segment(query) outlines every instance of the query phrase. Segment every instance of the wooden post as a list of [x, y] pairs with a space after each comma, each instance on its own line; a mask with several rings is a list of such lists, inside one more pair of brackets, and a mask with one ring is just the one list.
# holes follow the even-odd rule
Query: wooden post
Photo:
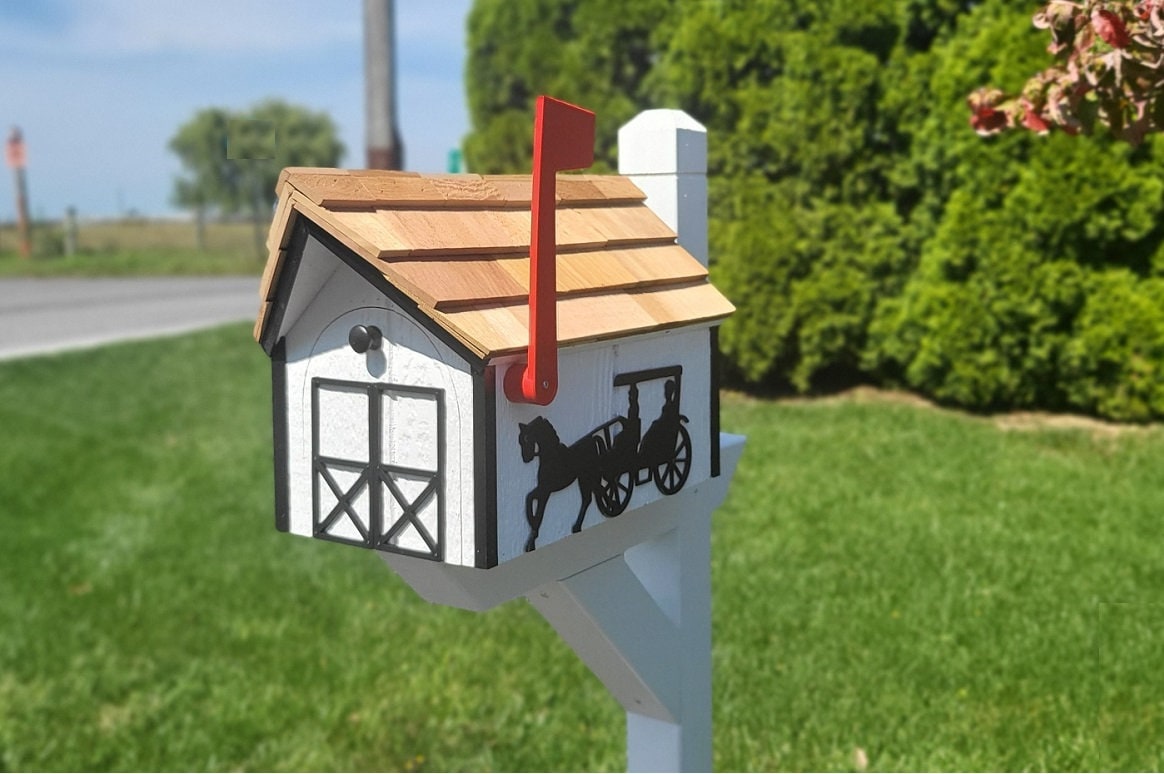
[[397, 170], [403, 168], [403, 146], [397, 126], [395, 83], [394, 12], [392, 0], [364, 0], [365, 79], [367, 168]]
[[22, 134], [18, 127], [13, 127], [7, 140], [6, 153], [7, 164], [14, 170], [16, 192], [17, 222], [22, 256], [27, 259], [31, 257], [31, 240], [28, 210], [26, 178], [25, 173], [26, 157]]
[[[559, 581], [537, 588], [526, 597], [620, 702], [627, 714], [627, 771], [712, 771], [710, 534], [713, 503], [677, 506], [673, 529], [614, 558]], [[721, 436], [731, 476], [743, 444], [742, 437]]]
[[647, 196], [647, 204], [678, 236], [678, 242], [704, 265], [708, 266], [707, 177], [707, 130], [688, 114], [678, 110], [658, 109], [642, 112], [618, 130], [619, 174], [627, 175]]
[[206, 210], [205, 205], [200, 202], [195, 208], [195, 233], [196, 249], [200, 252], [205, 252], [206, 248]]
[[[627, 763], [629, 771], [708, 771], [712, 770], [710, 532], [712, 514], [723, 500], [743, 450], [745, 438], [721, 433], [722, 475], [636, 510], [632, 517], [615, 519], [490, 570], [442, 564], [402, 554], [384, 553], [380, 556], [419, 594], [430, 602], [481, 612], [524, 595], [620, 703], [627, 714]], [[605, 552], [610, 543], [632, 546], [621, 553]]]
[[[632, 771], [710, 771], [712, 766], [710, 529], [712, 513], [723, 499], [743, 449], [745, 438], [714, 432], [709, 442], [719, 445], [718, 475], [637, 508], [632, 515], [610, 520], [488, 569], [439, 563], [400, 553], [382, 553], [382, 558], [422, 596], [432, 602], [483, 611], [517, 596], [525, 596], [616, 698], [627, 712], [627, 768]], [[620, 167], [648, 196], [647, 205], [677, 233], [679, 243], [706, 265], [708, 258], [707, 241], [706, 132], [698, 123], [680, 111], [646, 111], [619, 130]], [[711, 395], [718, 416], [714, 385]]]
[[75, 207], [71, 206], [66, 209], [64, 229], [64, 242], [65, 256], [72, 257], [77, 252], [78, 234], [77, 212]]

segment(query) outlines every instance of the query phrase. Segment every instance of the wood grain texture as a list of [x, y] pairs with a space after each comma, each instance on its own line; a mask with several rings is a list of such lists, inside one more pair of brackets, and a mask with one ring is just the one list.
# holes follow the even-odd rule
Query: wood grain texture
[[571, 208], [564, 211], [566, 219], [584, 222], [603, 236], [605, 243], [610, 246], [654, 242], [673, 242], [676, 237], [674, 232], [646, 206], [633, 206], [629, 207], [601, 207]]
[[[505, 256], [478, 260], [403, 260], [381, 261], [374, 264], [385, 277], [423, 305], [443, 311], [469, 306], [524, 303], [528, 297], [530, 260], [527, 256]], [[678, 245], [654, 245], [644, 247], [559, 254], [557, 261], [557, 292], [562, 296], [672, 285], [703, 281], [708, 272]]]
[[253, 337], [256, 342], [261, 340], [263, 328], [269, 315], [272, 303], [268, 301], [264, 301], [260, 303], [258, 314], [256, 317], [256, 321], [252, 331]]
[[280, 195], [277, 202], [275, 211], [265, 244], [269, 254], [281, 249], [289, 239], [289, 233], [293, 224], [288, 216], [288, 211], [290, 207], [290, 197]]
[[[280, 193], [288, 185], [319, 206], [341, 209], [402, 206], [457, 207], [469, 205], [480, 207], [501, 208], [528, 206], [531, 201], [531, 185], [528, 176], [507, 175], [485, 176], [472, 174], [454, 175], [421, 175], [416, 173], [379, 170], [340, 170], [305, 168], [288, 168], [281, 173], [277, 189]], [[595, 203], [622, 204], [641, 202], [646, 197], [629, 179], [610, 176], [586, 175], [558, 175], [557, 180], [557, 200], [564, 203], [579, 204]]]
[[292, 194], [293, 208], [317, 224], [324, 227], [334, 236], [359, 255], [367, 260], [377, 258], [379, 254], [380, 248], [361, 233], [351, 229], [345, 228], [337, 213], [323, 207], [316, 205], [297, 192]]
[[393, 231], [401, 242], [408, 246], [410, 255], [481, 255], [518, 252], [528, 250], [529, 240], [529, 214], [519, 210], [472, 210], [459, 209], [423, 209], [377, 210], [376, 214], [385, 227]]
[[[261, 334], [276, 289], [294, 219], [303, 216], [324, 228], [413, 300], [437, 322], [482, 357], [523, 351], [528, 343], [529, 242], [532, 219], [528, 208], [531, 189], [529, 176], [427, 175], [394, 172], [291, 168], [282, 173], [279, 184], [280, 198], [268, 238], [269, 256], [260, 285], [261, 307], [255, 326], [256, 339]], [[734, 309], [707, 281], [707, 269], [675, 242], [675, 234], [645, 204], [642, 192], [629, 180], [618, 176], [566, 175], [558, 177], [557, 242], [558, 333], [561, 344], [598, 340], [722, 319]]]
[[[676, 328], [723, 319], [734, 311], [734, 307], [710, 284], [701, 283], [683, 286], [561, 298], [558, 303], [558, 340], [562, 346], [587, 342], [609, 340], [629, 335]], [[431, 310], [433, 317], [483, 358], [524, 351], [528, 344], [528, 305], [518, 303], [448, 311]]]
[[279, 249], [273, 251], [264, 268], [259, 287], [260, 301], [266, 302], [274, 299], [275, 280], [281, 270], [286, 258], [286, 250]]
[[[419, 208], [359, 210], [331, 210], [320, 206], [327, 221], [368, 246], [367, 258], [388, 258], [403, 256], [481, 256], [499, 254], [528, 253], [530, 236], [530, 212], [522, 209]], [[611, 246], [674, 243], [675, 234], [644, 205], [611, 207], [561, 208], [556, 215], [558, 252], [593, 250]]]

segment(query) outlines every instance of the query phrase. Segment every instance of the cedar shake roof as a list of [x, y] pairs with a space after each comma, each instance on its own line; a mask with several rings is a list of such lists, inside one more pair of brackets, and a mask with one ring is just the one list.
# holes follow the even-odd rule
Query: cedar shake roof
[[[531, 178], [527, 176], [427, 175], [401, 172], [290, 168], [282, 172], [277, 187], [279, 199], [268, 240], [269, 256], [260, 287], [261, 304], [254, 335], [259, 340], [272, 303], [295, 219], [304, 216], [326, 230], [417, 303], [423, 312], [482, 358], [525, 350], [528, 345], [528, 315]], [[735, 309], [708, 281], [706, 268], [675, 242], [675, 234], [644, 204], [645, 195], [624, 176], [564, 175], [557, 178], [557, 328], [561, 345], [599, 340], [723, 319]]]

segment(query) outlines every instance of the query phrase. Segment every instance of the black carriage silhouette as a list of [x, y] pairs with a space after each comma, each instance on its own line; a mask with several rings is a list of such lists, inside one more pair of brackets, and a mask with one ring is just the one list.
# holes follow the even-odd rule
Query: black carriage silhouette
[[[684, 424], [690, 420], [680, 411], [682, 379], [681, 365], [617, 374], [613, 381], [614, 387], [629, 387], [627, 412], [597, 427], [569, 446], [562, 443], [550, 422], [542, 416], [520, 426], [519, 441], [525, 463], [540, 457], [536, 486], [526, 496], [526, 514], [531, 530], [525, 549], [534, 550], [549, 496], [577, 481], [582, 501], [572, 531], [579, 532], [592, 498], [605, 518], [615, 518], [626, 510], [636, 487], [653, 481], [663, 495], [672, 495], [681, 490], [690, 472], [692, 456], [691, 437]], [[639, 384], [661, 381], [665, 399], [660, 415], [642, 433], [638, 402]]]
[[[628, 415], [617, 417], [595, 429], [591, 434], [600, 438], [605, 449], [600, 455], [600, 493], [596, 498], [599, 509], [605, 517], [615, 517], [621, 514], [629, 504], [635, 486], [649, 483], [652, 479], [660, 492], [669, 495], [677, 493], [687, 480], [691, 463], [691, 438], [684, 424], [690, 420], [679, 411], [681, 392], [681, 366], [622, 373], [614, 378], [614, 387], [629, 386]], [[661, 415], [652, 422], [645, 433], [641, 433], [641, 420], [638, 416], [637, 396], [639, 383], [664, 379], [665, 401]], [[617, 425], [617, 434], [612, 433]]]

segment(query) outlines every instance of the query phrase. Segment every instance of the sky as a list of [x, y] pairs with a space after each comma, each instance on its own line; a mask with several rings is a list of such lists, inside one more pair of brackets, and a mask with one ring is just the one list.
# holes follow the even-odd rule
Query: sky
[[[360, 168], [365, 159], [362, 18], [362, 0], [0, 0], [0, 139], [6, 138], [11, 125], [23, 129], [27, 153], [27, 182], [31, 214], [38, 218], [59, 218], [72, 205], [82, 219], [112, 217], [132, 212], [153, 217], [177, 214], [170, 200], [180, 164], [166, 146], [179, 127], [203, 107], [243, 109], [273, 96], [332, 116], [347, 151], [340, 165]], [[445, 172], [449, 150], [458, 147], [469, 126], [462, 81], [466, 18], [471, 0], [396, 0], [397, 108], [407, 170]], [[0, 186], [0, 222], [15, 219], [15, 197], [11, 171], [6, 166]]]

